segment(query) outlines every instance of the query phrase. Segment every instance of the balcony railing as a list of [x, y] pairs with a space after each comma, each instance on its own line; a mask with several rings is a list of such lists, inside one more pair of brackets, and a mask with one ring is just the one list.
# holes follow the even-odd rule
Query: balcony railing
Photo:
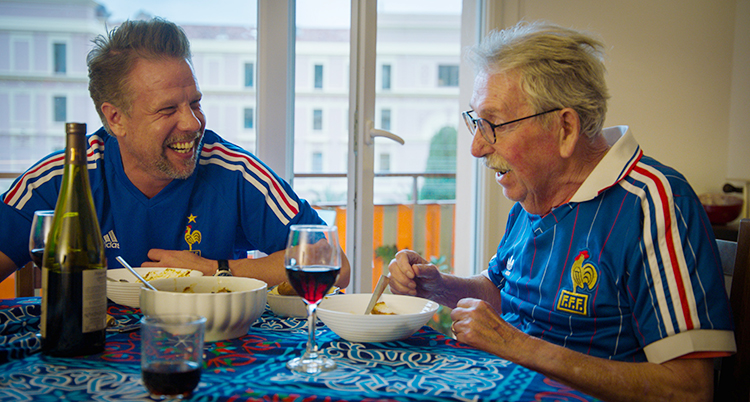
[[[372, 238], [375, 255], [373, 259], [373, 286], [381, 274], [385, 271], [394, 251], [404, 249], [412, 249], [429, 259], [438, 260], [444, 256], [444, 263], [453, 268], [455, 212], [455, 200], [419, 200], [419, 178], [455, 178], [455, 172], [421, 172], [419, 173], [375, 173], [375, 178], [389, 178], [410, 177], [412, 181], [410, 202], [391, 204], [375, 204], [374, 209], [374, 229]], [[346, 250], [346, 202], [319, 202], [312, 205], [315, 209], [335, 211], [334, 223], [338, 228], [342, 245]], [[344, 173], [304, 173], [295, 174], [295, 178], [305, 179], [316, 178], [340, 179], [348, 176]]]

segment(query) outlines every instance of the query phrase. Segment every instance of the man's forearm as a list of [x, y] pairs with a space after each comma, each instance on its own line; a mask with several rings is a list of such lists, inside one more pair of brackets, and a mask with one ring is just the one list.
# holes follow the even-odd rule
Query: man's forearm
[[455, 308], [459, 300], [469, 297], [484, 300], [493, 306], [497, 313], [501, 315], [500, 293], [495, 285], [488, 279], [482, 275], [477, 275], [469, 277], [460, 277], [449, 274], [441, 274], [443, 284], [440, 288], [440, 293], [431, 298], [433, 301], [451, 308]]
[[[265, 257], [254, 259], [242, 259], [230, 261], [229, 266], [232, 273], [235, 276], [251, 277], [265, 281], [269, 287], [276, 285], [287, 280], [286, 272], [284, 264], [285, 250], [280, 250]], [[342, 262], [341, 271], [335, 286], [344, 288], [349, 285], [350, 273], [350, 268], [349, 263], [344, 253], [342, 251]]]
[[538, 372], [580, 391], [606, 401], [710, 401], [712, 397], [713, 363], [711, 359], [676, 359], [662, 364], [621, 362], [589, 356], [524, 334], [528, 338], [521, 347], [506, 348], [504, 353], [508, 355], [507, 359]]
[[17, 270], [17, 267], [13, 261], [8, 257], [4, 253], [0, 252], [0, 282], [1, 282]]

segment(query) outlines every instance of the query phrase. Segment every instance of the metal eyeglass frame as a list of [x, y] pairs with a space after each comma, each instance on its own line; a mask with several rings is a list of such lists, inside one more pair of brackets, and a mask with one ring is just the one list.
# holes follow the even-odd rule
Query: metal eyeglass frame
[[[499, 124], [494, 124], [483, 118], [478, 117], [476, 118], [472, 117], [470, 113], [475, 112], [472, 110], [462, 112], [462, 116], [466, 125], [469, 129], [473, 137], [479, 129], [483, 137], [489, 144], [495, 144], [497, 135], [496, 137], [495, 129], [514, 123], [552, 112], [562, 110], [562, 108], [556, 108], [542, 112], [503, 123]], [[481, 120], [487, 123], [491, 129], [492, 135], [491, 140], [484, 129], [481, 129]]]

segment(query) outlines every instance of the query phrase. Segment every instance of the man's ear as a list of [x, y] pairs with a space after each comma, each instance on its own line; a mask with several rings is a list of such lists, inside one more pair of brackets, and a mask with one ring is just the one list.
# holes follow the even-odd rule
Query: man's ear
[[123, 126], [123, 119], [124, 117], [123, 113], [120, 109], [108, 102], [104, 102], [101, 106], [101, 110], [104, 116], [111, 131], [115, 136], [119, 137], [125, 135], [125, 130]]
[[571, 108], [564, 108], [561, 112], [561, 117], [562, 119], [559, 131], [559, 139], [560, 155], [564, 158], [570, 158], [575, 152], [576, 147], [581, 137], [579, 116], [577, 112]]

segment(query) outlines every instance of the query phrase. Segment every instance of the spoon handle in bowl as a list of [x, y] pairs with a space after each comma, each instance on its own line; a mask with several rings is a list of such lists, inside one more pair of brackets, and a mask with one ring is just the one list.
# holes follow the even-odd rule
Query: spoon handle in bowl
[[385, 275], [381, 275], [376, 286], [372, 296], [370, 300], [364, 313], [366, 315], [370, 314], [382, 294], [389, 283], [389, 277]]

